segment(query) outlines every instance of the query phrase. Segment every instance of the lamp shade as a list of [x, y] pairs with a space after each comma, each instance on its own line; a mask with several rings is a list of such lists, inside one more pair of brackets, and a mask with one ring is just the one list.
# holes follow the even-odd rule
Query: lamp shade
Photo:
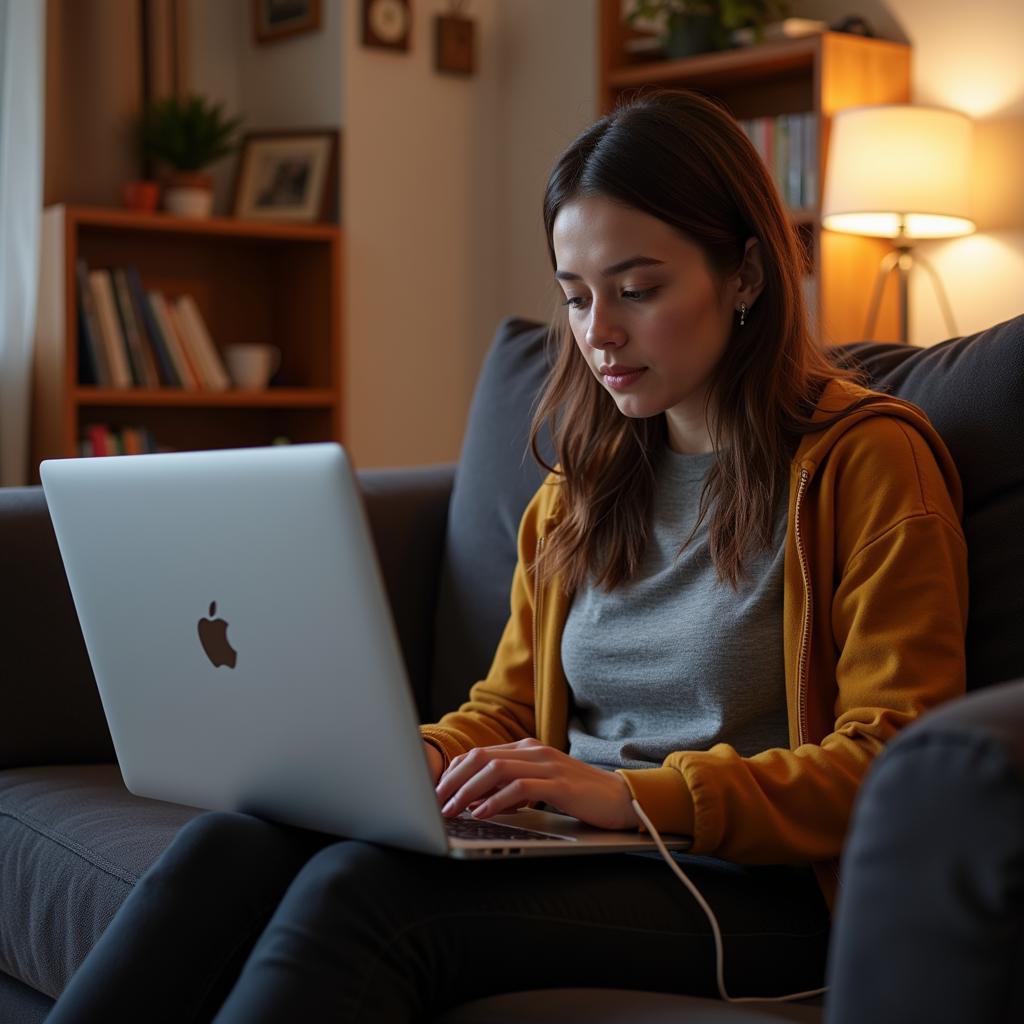
[[821, 222], [829, 230], [882, 237], [935, 238], [969, 234], [976, 228], [969, 214], [972, 123], [963, 113], [940, 108], [902, 105], [883, 105], [849, 108], [838, 112], [832, 120]]

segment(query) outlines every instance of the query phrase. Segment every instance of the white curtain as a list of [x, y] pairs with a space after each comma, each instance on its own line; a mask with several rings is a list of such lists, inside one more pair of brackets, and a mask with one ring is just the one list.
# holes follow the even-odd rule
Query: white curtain
[[41, 0], [0, 0], [0, 487], [27, 483], [33, 337], [35, 328], [43, 179], [44, 81], [44, 24], [46, 4]]

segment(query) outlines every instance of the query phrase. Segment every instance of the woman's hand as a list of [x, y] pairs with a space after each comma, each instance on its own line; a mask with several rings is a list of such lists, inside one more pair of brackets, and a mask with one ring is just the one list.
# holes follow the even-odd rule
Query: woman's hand
[[629, 787], [620, 775], [594, 767], [531, 738], [508, 744], [475, 748], [466, 754], [455, 757], [438, 782], [436, 790], [445, 817], [456, 816], [467, 808], [479, 819], [517, 809], [532, 801], [543, 801], [593, 826], [610, 829], [630, 829], [638, 824]]

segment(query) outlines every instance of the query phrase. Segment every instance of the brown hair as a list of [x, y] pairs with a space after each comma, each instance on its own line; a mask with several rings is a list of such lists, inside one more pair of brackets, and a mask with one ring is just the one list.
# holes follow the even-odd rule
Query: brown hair
[[[776, 499], [788, 484], [788, 469], [800, 435], [808, 431], [816, 401], [828, 379], [857, 376], [832, 364], [809, 329], [802, 287], [804, 260], [800, 243], [768, 170], [736, 120], [712, 100], [690, 91], [658, 90], [623, 104], [584, 131], [560, 156], [547, 182], [543, 212], [552, 268], [557, 268], [552, 238], [555, 217], [564, 205], [581, 197], [601, 196], [659, 218], [700, 248], [719, 289], [739, 269], [748, 237], [759, 239], [764, 267], [764, 286], [742, 329], [735, 325], [710, 383], [717, 410], [711, 440], [718, 455], [705, 483], [696, 524], [682, 547], [689, 543], [713, 505], [709, 526], [710, 553], [719, 578], [736, 587], [750, 555], [770, 547]], [[577, 351], [561, 303], [548, 333], [555, 350], [552, 370], [537, 403], [529, 442], [536, 460], [551, 471], [538, 449], [537, 438], [545, 422], [549, 426], [561, 482], [562, 520], [547, 540], [539, 570], [542, 581], [561, 573], [566, 591], [573, 591], [592, 571], [595, 583], [609, 590], [637, 574], [647, 538], [655, 481], [652, 455], [668, 443], [665, 415], [634, 419], [622, 415]]]

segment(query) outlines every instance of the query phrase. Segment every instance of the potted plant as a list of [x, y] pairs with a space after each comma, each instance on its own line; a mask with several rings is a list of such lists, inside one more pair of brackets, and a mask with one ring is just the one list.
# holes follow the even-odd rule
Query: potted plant
[[732, 33], [738, 28], [752, 28], [756, 42], [763, 41], [763, 29], [766, 24], [784, 17], [789, 13], [789, 0], [633, 0], [633, 5], [626, 16], [630, 23], [640, 20], [663, 19], [665, 28], [662, 38], [666, 53], [673, 58], [688, 56], [712, 50], [726, 49], [732, 46]]
[[237, 149], [237, 133], [242, 118], [225, 118], [222, 104], [211, 104], [199, 95], [181, 96], [174, 96], [152, 101], [144, 109], [141, 124], [141, 140], [143, 155], [169, 167], [164, 184], [164, 206], [169, 213], [185, 216], [209, 217], [213, 204], [213, 177], [202, 170]]

